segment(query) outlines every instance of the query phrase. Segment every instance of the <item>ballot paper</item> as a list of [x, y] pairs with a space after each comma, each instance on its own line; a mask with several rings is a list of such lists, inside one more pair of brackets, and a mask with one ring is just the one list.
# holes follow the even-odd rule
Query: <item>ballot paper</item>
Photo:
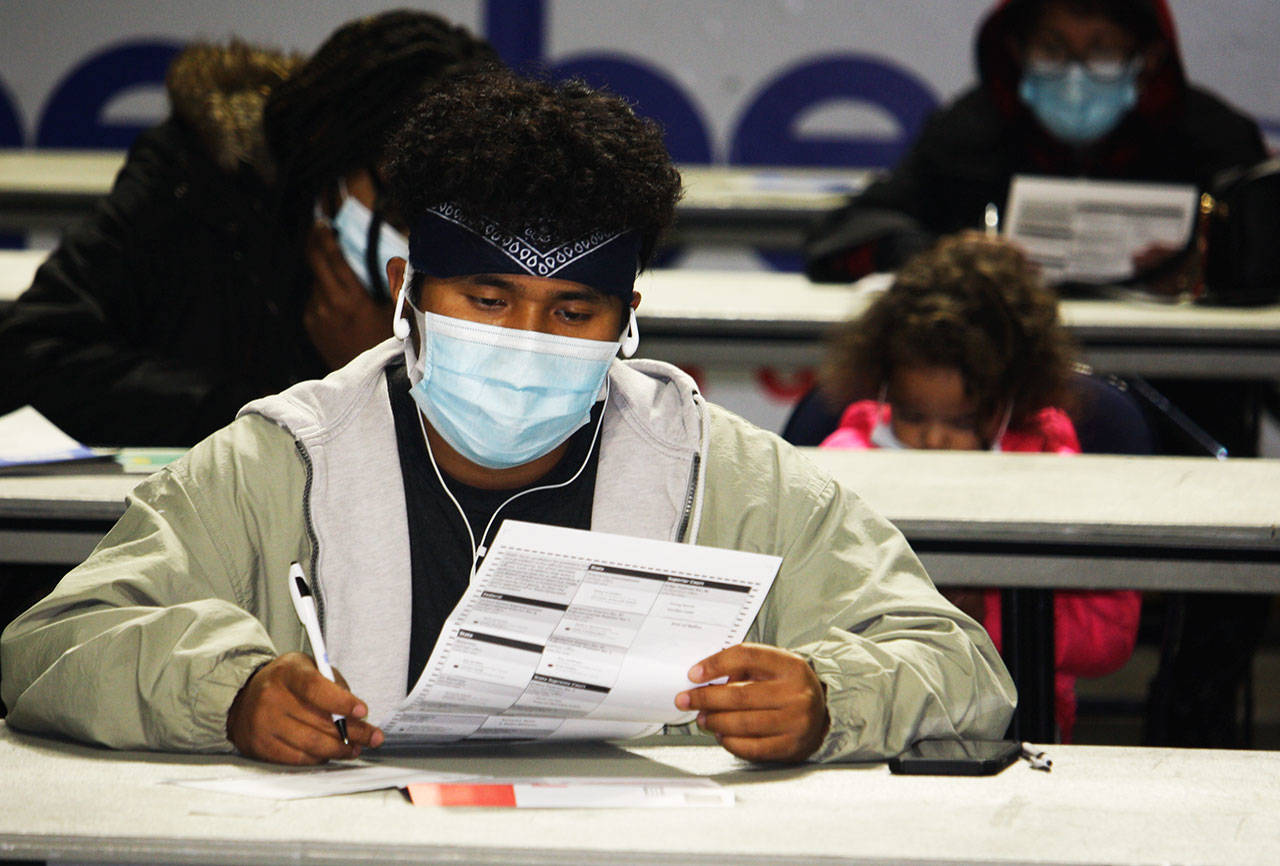
[[493, 541], [474, 580], [444, 625], [432, 655], [414, 689], [381, 726], [389, 746], [480, 739], [607, 739], [646, 735], [670, 724], [691, 722], [696, 714], [676, 709], [674, 696], [692, 686], [686, 672], [699, 660], [742, 641], [776, 575], [780, 557], [507, 520]]
[[25, 406], [0, 416], [0, 470], [41, 465], [51, 465], [71, 461], [94, 460], [100, 458], [96, 452], [75, 440], [57, 427], [32, 406]]
[[169, 780], [169, 784], [216, 792], [271, 799], [296, 799], [329, 796], [389, 788], [405, 787], [411, 784], [454, 783], [482, 778], [472, 774], [433, 772], [360, 760], [333, 763], [297, 770], [266, 770], [221, 778]]
[[1052, 284], [1075, 282], [1112, 285], [1135, 277], [1134, 255], [1156, 246], [1178, 251], [1189, 243], [1197, 214], [1198, 194], [1194, 186], [1184, 185], [1068, 179], [1018, 175], [1013, 180], [1006, 209], [1004, 229], [1006, 236], [1019, 243], [1041, 268], [1046, 281]]
[[465, 782], [433, 782], [411, 783], [406, 787], [411, 800], [417, 806], [507, 807], [524, 808], [586, 808], [731, 807], [735, 801], [733, 793], [711, 780], [704, 778], [679, 778], [549, 777], [540, 779], [480, 780]]

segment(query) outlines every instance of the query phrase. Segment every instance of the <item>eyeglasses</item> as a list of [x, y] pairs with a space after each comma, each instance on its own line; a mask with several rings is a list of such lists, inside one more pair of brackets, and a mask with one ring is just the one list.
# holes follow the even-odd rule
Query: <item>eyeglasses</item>
[[1057, 78], [1067, 76], [1073, 67], [1079, 67], [1090, 77], [1098, 81], [1116, 81], [1131, 74], [1136, 74], [1141, 68], [1142, 62], [1140, 58], [1129, 58], [1107, 54], [1097, 54], [1084, 57], [1075, 56], [1059, 48], [1042, 48], [1034, 48], [1029, 52], [1027, 66], [1030, 71], [1038, 75]]

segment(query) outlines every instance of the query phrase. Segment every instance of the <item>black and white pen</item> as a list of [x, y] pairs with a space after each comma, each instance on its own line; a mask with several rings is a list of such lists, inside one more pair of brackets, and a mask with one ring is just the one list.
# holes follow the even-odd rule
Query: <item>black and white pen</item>
[[1048, 772], [1052, 770], [1052, 760], [1048, 757], [1044, 751], [1027, 742], [1021, 742], [1021, 757], [1029, 762], [1031, 768]]
[[[289, 576], [289, 586], [290, 594], [296, 613], [306, 632], [314, 654], [317, 667], [322, 675], [331, 682], [336, 682], [321, 631], [313, 595], [307, 583], [299, 563], [293, 562], [290, 567]], [[345, 717], [338, 714], [331, 715], [344, 744], [349, 744]]]

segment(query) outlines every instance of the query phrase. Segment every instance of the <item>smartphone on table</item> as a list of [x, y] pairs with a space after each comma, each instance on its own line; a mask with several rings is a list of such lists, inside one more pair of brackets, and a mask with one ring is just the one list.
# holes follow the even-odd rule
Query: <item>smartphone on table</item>
[[920, 741], [888, 762], [890, 771], [897, 774], [922, 775], [966, 775], [971, 776], [994, 775], [1018, 759], [1021, 753], [1021, 743], [1013, 740], [961, 740], [927, 739]]

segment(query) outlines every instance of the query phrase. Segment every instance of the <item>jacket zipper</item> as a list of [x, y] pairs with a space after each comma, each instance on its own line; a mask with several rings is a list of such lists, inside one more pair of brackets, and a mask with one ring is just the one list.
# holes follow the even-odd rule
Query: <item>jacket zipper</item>
[[318, 540], [314, 527], [310, 510], [310, 505], [314, 471], [312, 462], [308, 453], [300, 441], [295, 440], [295, 447], [305, 466], [305, 480], [303, 498], [303, 510], [304, 524], [311, 546], [311, 554], [308, 578], [316, 601], [317, 615], [323, 635], [325, 622], [325, 607], [324, 594], [320, 587], [317, 570], [318, 558]]
[[692, 464], [683, 505], [682, 513], [676, 538], [679, 541], [685, 541], [684, 537], [690, 523], [692, 510], [696, 494], [696, 489], [699, 477], [700, 459], [700, 453], [695, 452], [692, 459]]

